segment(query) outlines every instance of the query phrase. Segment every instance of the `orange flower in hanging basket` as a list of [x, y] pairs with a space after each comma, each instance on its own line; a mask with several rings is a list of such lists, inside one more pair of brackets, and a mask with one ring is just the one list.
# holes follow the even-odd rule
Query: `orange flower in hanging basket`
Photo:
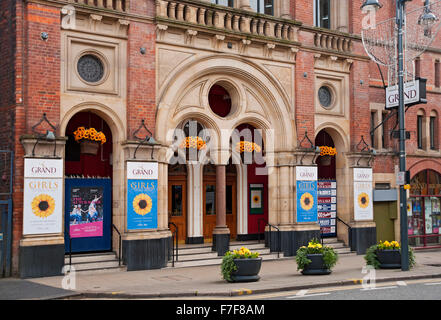
[[206, 147], [206, 143], [202, 138], [198, 137], [186, 137], [182, 142], [180, 145], [180, 148], [183, 149], [188, 149], [190, 148], [200, 150], [204, 149]]
[[255, 151], [257, 152], [261, 152], [261, 148], [258, 144], [248, 141], [241, 141], [236, 144], [236, 151], [241, 153], [246, 152], [251, 152]]
[[320, 154], [320, 156], [335, 156], [337, 153], [336, 148], [325, 146], [321, 146], [319, 147], [321, 151]]
[[88, 140], [98, 142], [102, 144], [106, 143], [106, 137], [104, 133], [103, 132], [99, 132], [94, 128], [85, 129], [85, 127], [78, 127], [76, 131], [74, 133], [75, 141], [80, 142], [82, 141], [80, 140]]

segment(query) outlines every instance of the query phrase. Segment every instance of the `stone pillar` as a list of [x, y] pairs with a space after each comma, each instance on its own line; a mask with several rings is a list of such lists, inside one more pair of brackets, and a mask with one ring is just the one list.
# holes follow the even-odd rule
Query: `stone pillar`
[[280, 18], [285, 19], [292, 19], [290, 11], [290, 1], [283, 0], [281, 1], [280, 2]]
[[230, 231], [226, 224], [226, 166], [222, 164], [216, 166], [216, 226], [213, 232], [213, 239], [212, 250], [217, 252], [219, 256], [223, 256], [229, 249]]
[[249, 0], [238, 0], [238, 5], [239, 9], [245, 10], [252, 11], [252, 8], [251, 8]]

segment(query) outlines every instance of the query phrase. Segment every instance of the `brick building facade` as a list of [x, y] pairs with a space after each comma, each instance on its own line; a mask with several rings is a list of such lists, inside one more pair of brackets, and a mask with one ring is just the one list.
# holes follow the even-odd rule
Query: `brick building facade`
[[[274, 237], [259, 219], [279, 228], [282, 240], [271, 242], [289, 257], [310, 238], [324, 234], [339, 238], [360, 254], [380, 237], [400, 240], [396, 179], [398, 142], [390, 133], [396, 128], [396, 117], [392, 117], [371, 135], [371, 129], [380, 124], [390, 111], [385, 110], [383, 83], [377, 67], [365, 53], [360, 34], [364, 14], [359, 10], [363, 1], [335, 0], [272, 1], [242, 0], [233, 1], [113, 0], [3, 0], [0, 5], [0, 82], [1, 90], [0, 149], [14, 151], [12, 235], [12, 273], [25, 277], [60, 274], [66, 252], [118, 251], [119, 241], [117, 230], [122, 234], [122, 257], [129, 270], [165, 267], [167, 261], [173, 225], [179, 225], [180, 237], [187, 243], [213, 242], [213, 251], [224, 252], [231, 240], [251, 240], [261, 233]], [[418, 60], [420, 76], [427, 78], [428, 104], [409, 107], [405, 124], [411, 139], [406, 141], [407, 165], [414, 179], [410, 193], [409, 233], [415, 246], [439, 246], [439, 190], [441, 167], [439, 146], [440, 52], [438, 39]], [[145, 215], [154, 214], [154, 219], [146, 222], [145, 227], [131, 227], [129, 212], [132, 208], [128, 169], [133, 164], [154, 163], [156, 196]], [[32, 179], [53, 179], [45, 175], [27, 176], [24, 158], [47, 167], [45, 160], [59, 160], [63, 171], [61, 197], [51, 196], [58, 207], [50, 209], [51, 200], [39, 197], [40, 203], [25, 205]], [[254, 155], [264, 159], [265, 174], [257, 174], [261, 161], [243, 162], [243, 152], [235, 150], [231, 136], [233, 129], [258, 129], [262, 138]], [[68, 216], [78, 205], [88, 223], [103, 223], [95, 231], [106, 240], [103, 246], [94, 247], [92, 235], [74, 238], [71, 233], [78, 220]], [[93, 128], [106, 134], [107, 141], [93, 154], [81, 151], [75, 138], [78, 127]], [[208, 153], [197, 153], [199, 162], [190, 161], [191, 146], [176, 139], [178, 130], [188, 138], [199, 136], [208, 147]], [[313, 215], [302, 199], [299, 184], [309, 171], [315, 184]], [[49, 229], [40, 229], [40, 223], [27, 221], [26, 209], [31, 214], [49, 212], [46, 222], [57, 214], [62, 218]], [[376, 17], [379, 22], [395, 15], [394, 6], [385, 2]], [[316, 146], [334, 147], [338, 153], [326, 164]], [[369, 175], [366, 181], [358, 181], [356, 175], [361, 172]], [[86, 218], [92, 210], [98, 212], [99, 220]], [[424, 171], [430, 181], [421, 181]], [[358, 199], [364, 188], [371, 189]], [[89, 197], [94, 191], [96, 202]]]

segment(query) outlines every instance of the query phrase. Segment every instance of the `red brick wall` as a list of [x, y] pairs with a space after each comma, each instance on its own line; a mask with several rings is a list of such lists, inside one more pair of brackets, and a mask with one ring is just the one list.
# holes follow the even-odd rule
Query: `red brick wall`
[[[155, 78], [156, 58], [155, 44], [156, 36], [155, 25], [152, 23], [137, 22], [131, 21], [129, 29], [128, 52], [128, 99], [127, 104], [128, 138], [132, 139], [133, 132], [140, 126], [141, 120], [145, 120], [146, 125], [153, 134], [155, 126], [156, 102], [155, 91], [156, 82]], [[132, 0], [130, 3], [130, 12], [150, 16], [155, 16], [155, 8], [153, 0], [147, 1]], [[140, 48], [146, 48], [146, 54], [140, 54]]]

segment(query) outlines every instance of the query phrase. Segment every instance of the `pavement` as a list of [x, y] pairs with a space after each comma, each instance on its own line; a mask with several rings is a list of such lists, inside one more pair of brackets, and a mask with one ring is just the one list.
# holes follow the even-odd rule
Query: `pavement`
[[[365, 266], [364, 255], [340, 255], [339, 260], [330, 275], [312, 276], [305, 276], [298, 271], [294, 257], [285, 258], [280, 260], [263, 261], [260, 273], [261, 278], [258, 282], [242, 283], [229, 283], [222, 279], [219, 266], [205, 266], [181, 268], [169, 268], [153, 270], [127, 272], [123, 271], [84, 273], [79, 272], [71, 274], [69, 279], [62, 276], [28, 279], [24, 280], [14, 278], [0, 279], [0, 299], [4, 300], [27, 299], [92, 299], [96, 298], [111, 299], [145, 299], [191, 297], [200, 296], [216, 299], [273, 292], [287, 291], [361, 284], [367, 273], [362, 273]], [[429, 251], [415, 251], [417, 265], [408, 271], [401, 271], [401, 269], [383, 270], [375, 270], [375, 282], [382, 282], [437, 278], [441, 278], [441, 250], [431, 250]], [[70, 288], [66, 288], [66, 284], [71, 284]]]

